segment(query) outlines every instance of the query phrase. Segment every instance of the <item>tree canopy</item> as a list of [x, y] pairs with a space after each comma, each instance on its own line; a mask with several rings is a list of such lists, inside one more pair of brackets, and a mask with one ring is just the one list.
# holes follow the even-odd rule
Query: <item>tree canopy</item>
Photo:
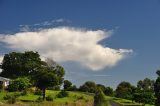
[[12, 52], [8, 54], [5, 54], [5, 55], [2, 62], [2, 71], [0, 75], [4, 77], [10, 78], [14, 78], [26, 76], [32, 75], [33, 72], [38, 70], [36, 69], [42, 65], [46, 65], [46, 63], [42, 61], [41, 62], [40, 55], [39, 56], [38, 52], [28, 51], [27, 52], [21, 53], [16, 52]]

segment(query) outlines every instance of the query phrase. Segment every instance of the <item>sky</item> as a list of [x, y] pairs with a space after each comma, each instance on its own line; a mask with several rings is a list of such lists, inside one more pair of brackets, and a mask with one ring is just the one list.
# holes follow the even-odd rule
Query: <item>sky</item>
[[4, 54], [14, 51], [21, 52], [31, 50], [40, 52], [41, 58], [50, 58], [64, 66], [66, 73], [64, 78], [69, 80], [78, 86], [82, 84], [86, 81], [91, 81], [115, 88], [122, 81], [127, 81], [136, 86], [137, 81], [142, 80], [147, 77], [151, 79], [156, 79], [156, 70], [160, 68], [160, 47], [159, 49], [160, 41], [160, 0], [88, 0], [13, 0], [0, 0], [0, 62], [3, 58]]

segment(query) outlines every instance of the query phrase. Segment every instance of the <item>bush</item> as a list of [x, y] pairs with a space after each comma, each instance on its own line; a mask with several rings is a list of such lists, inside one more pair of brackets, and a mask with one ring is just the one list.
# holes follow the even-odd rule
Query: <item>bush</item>
[[34, 93], [34, 95], [42, 95], [43, 93], [40, 89], [36, 89]]
[[20, 94], [23, 96], [28, 94], [27, 90], [25, 90]]
[[42, 97], [38, 97], [36, 101], [37, 102], [42, 102], [43, 100], [43, 98]]
[[16, 97], [14, 96], [10, 96], [12, 97], [8, 99], [8, 103], [14, 104], [15, 102], [16, 104]]
[[7, 99], [11, 98], [11, 95], [7, 94], [2, 98], [5, 100], [9, 100]]
[[62, 91], [58, 93], [57, 97], [59, 98], [68, 97], [69, 94], [67, 94], [69, 93], [63, 90]]
[[46, 101], [53, 101], [53, 97], [50, 95], [49, 94], [46, 98]]
[[105, 100], [104, 95], [101, 89], [97, 89], [94, 97], [94, 106], [104, 106], [105, 104]]
[[8, 91], [12, 92], [15, 91], [21, 91], [27, 89], [31, 84], [29, 79], [25, 77], [26, 78], [18, 78], [14, 80], [12, 80], [8, 87]]
[[82, 96], [78, 96], [77, 99], [78, 100], [84, 99], [84, 97]]
[[16, 103], [16, 99], [19, 95], [20, 97], [20, 93], [15, 93], [11, 95], [7, 94], [2, 98], [5, 100], [9, 100], [7, 102], [12, 104]]

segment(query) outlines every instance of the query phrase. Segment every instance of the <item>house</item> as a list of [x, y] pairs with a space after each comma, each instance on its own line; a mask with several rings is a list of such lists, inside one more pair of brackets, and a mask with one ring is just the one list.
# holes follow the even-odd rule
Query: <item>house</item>
[[8, 87], [10, 80], [10, 79], [2, 77], [0, 77], [0, 83], [4, 89], [5, 88]]

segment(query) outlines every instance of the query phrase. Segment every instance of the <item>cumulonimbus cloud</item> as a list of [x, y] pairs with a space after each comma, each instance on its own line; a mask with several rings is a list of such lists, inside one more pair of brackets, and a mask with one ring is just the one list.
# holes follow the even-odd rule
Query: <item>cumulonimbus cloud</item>
[[9, 48], [22, 51], [30, 50], [37, 51], [44, 57], [50, 58], [56, 61], [60, 62], [64, 62], [71, 61], [80, 63], [83, 66], [85, 66], [93, 70], [100, 70], [106, 67], [111, 67], [117, 64], [120, 60], [124, 59], [127, 55], [127, 54], [132, 52], [132, 50], [124, 49], [114, 49], [107, 47], [102, 46], [99, 42], [104, 39], [109, 37], [112, 33], [112, 31], [94, 30], [89, 30], [77, 28], [69, 27], [54, 27], [56, 28], [42, 29], [37, 31], [31, 32], [32, 31], [24, 32], [20, 32], [18, 33], [5, 35], [1, 34], [0, 37], [0, 42], [4, 42], [7, 46]]

